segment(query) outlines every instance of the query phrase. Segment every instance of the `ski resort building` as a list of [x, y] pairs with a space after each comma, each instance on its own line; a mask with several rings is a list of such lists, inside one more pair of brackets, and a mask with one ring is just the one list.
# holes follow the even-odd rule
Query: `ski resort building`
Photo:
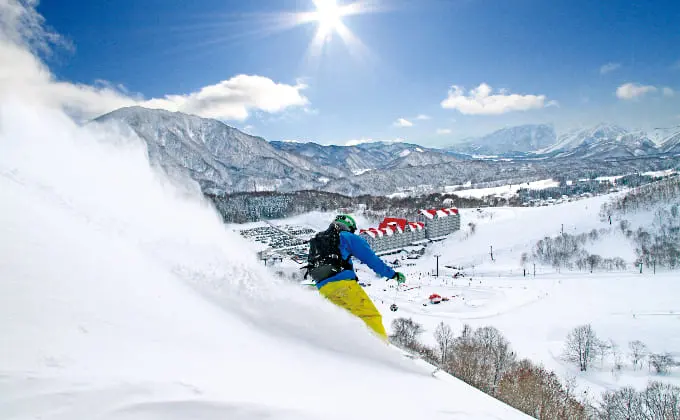
[[385, 218], [379, 227], [360, 230], [359, 234], [364, 238], [375, 252], [379, 253], [399, 250], [412, 245], [417, 245], [434, 240], [442, 239], [451, 233], [460, 229], [460, 216], [457, 208], [446, 208], [442, 209], [421, 210], [418, 213], [418, 221], [413, 222], [400, 218]]
[[417, 220], [425, 225], [428, 239], [434, 240], [445, 237], [455, 231], [460, 229], [460, 216], [457, 208], [444, 208], [440, 209], [419, 210]]
[[426, 239], [425, 227], [423, 223], [409, 222], [405, 219], [392, 219], [390, 218], [383, 221], [378, 228], [372, 228], [360, 230], [359, 234], [364, 237], [375, 252], [380, 252], [398, 249], [411, 245], [416, 242]]

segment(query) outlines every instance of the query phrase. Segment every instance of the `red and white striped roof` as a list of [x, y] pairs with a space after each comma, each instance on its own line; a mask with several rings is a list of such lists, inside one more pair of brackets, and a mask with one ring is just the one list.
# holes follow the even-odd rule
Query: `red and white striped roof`
[[403, 233], [403, 229], [401, 227], [397, 222], [388, 222], [387, 225], [387, 227], [393, 230], [394, 232]]
[[[381, 237], [386, 236], [391, 236], [396, 233], [404, 233], [404, 230], [396, 223], [388, 223], [388, 226], [385, 228], [376, 228], [362, 229], [358, 232], [361, 234], [366, 234], [373, 238]], [[422, 222], [408, 222], [406, 226], [409, 231], [419, 231], [425, 229], [425, 224]]]
[[368, 228], [370, 229], [366, 229], [360, 230], [360, 234], [365, 233], [373, 238], [385, 236], [385, 232], [383, 230], [374, 228]]
[[391, 236], [393, 235], [395, 231], [394, 229], [390, 227], [385, 227], [387, 228], [377, 229], [381, 231], [382, 231], [384, 235]]
[[418, 231], [424, 229], [424, 223], [420, 222], [409, 222], [408, 225], [411, 231]]
[[457, 208], [443, 208], [439, 209], [426, 209], [428, 210], [422, 209], [418, 213], [430, 219], [437, 217], [447, 217], [453, 215], [457, 215], [459, 212]]

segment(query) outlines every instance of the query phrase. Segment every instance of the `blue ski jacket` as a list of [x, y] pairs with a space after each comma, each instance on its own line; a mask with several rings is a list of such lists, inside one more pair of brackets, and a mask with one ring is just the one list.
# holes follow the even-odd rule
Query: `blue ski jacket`
[[[347, 231], [341, 231], [339, 235], [340, 241], [339, 246], [342, 258], [346, 260], [351, 257], [355, 257], [368, 266], [377, 274], [383, 277], [391, 278], [395, 275], [395, 271], [384, 263], [373, 251], [368, 244], [365, 239], [360, 236]], [[357, 276], [353, 269], [347, 269], [316, 284], [318, 289], [331, 282], [343, 280], [356, 280]], [[353, 264], [350, 258], [349, 263]]]

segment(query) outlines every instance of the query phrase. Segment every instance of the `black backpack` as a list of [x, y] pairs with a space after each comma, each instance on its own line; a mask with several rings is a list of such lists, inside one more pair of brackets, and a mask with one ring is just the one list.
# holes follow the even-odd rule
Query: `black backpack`
[[307, 270], [305, 277], [306, 279], [309, 274], [315, 282], [319, 282], [337, 274], [345, 270], [352, 270], [353, 266], [350, 262], [351, 255], [344, 261], [340, 251], [340, 231], [335, 227], [332, 224], [327, 230], [316, 234], [309, 242], [309, 249]]

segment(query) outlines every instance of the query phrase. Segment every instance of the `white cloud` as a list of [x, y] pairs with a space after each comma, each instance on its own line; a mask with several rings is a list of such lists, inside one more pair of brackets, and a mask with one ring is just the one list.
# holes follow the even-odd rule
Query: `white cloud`
[[189, 94], [178, 94], [145, 100], [141, 95], [132, 95], [119, 85], [115, 86], [105, 81], [97, 81], [92, 85], [73, 83], [57, 80], [46, 65], [38, 57], [38, 52], [48, 53], [51, 46], [69, 46], [60, 36], [44, 29], [44, 19], [36, 10], [38, 0], [0, 0], [0, 95], [15, 95], [52, 106], [62, 107], [78, 118], [90, 118], [124, 106], [138, 105], [190, 113], [202, 116], [231, 120], [244, 120], [254, 111], [278, 113], [290, 107], [305, 106], [310, 102], [302, 93], [307, 86], [299, 81], [295, 85], [281, 84], [262, 76], [241, 74]]
[[355, 139], [345, 142], [345, 146], [355, 146], [360, 144], [374, 142], [374, 140], [369, 138], [367, 139]]
[[636, 83], [627, 83], [618, 87], [616, 91], [616, 96], [620, 99], [629, 100], [645, 95], [645, 94], [657, 91], [656, 87], [649, 85], [643, 85]]
[[394, 122], [394, 126], [397, 127], [413, 127], [413, 123], [410, 121], [404, 118], [399, 118], [398, 120]]
[[440, 129], [442, 128], [436, 130], [436, 132], [437, 135], [442, 135], [451, 134], [452, 132], [452, 130], [450, 129]]
[[415, 118], [418, 120], [429, 120], [432, 118], [429, 116], [424, 114], [420, 114]]
[[482, 83], [478, 87], [471, 90], [468, 96], [463, 88], [455, 85], [449, 90], [447, 98], [441, 102], [441, 107], [449, 109], [456, 109], [463, 114], [470, 115], [496, 115], [514, 111], [524, 111], [544, 107], [546, 98], [544, 95], [528, 95], [510, 94], [506, 91], [501, 91], [496, 94], [492, 94], [492, 89], [487, 83]]
[[302, 106], [308, 104], [308, 100], [299, 92], [307, 86], [299, 84], [294, 86], [276, 83], [269, 78], [253, 75], [238, 75], [214, 85], [204, 87], [197, 92], [186, 95], [168, 95], [161, 99], [152, 99], [141, 104], [153, 108], [158, 108], [194, 114], [206, 117], [235, 120], [245, 120], [252, 109], [271, 113], [277, 113], [291, 106]]
[[606, 64], [605, 64], [600, 67], [600, 74], [604, 75], [605, 74], [612, 72], [620, 68], [622, 64], [618, 63], [611, 62]]
[[668, 97], [672, 97], [675, 95], [675, 91], [672, 88], [668, 87], [663, 87], [662, 91], [664, 96]]
[[413, 123], [403, 118], [400, 118], [396, 121], [395, 121], [393, 125], [397, 127], [412, 127], [413, 125]]

